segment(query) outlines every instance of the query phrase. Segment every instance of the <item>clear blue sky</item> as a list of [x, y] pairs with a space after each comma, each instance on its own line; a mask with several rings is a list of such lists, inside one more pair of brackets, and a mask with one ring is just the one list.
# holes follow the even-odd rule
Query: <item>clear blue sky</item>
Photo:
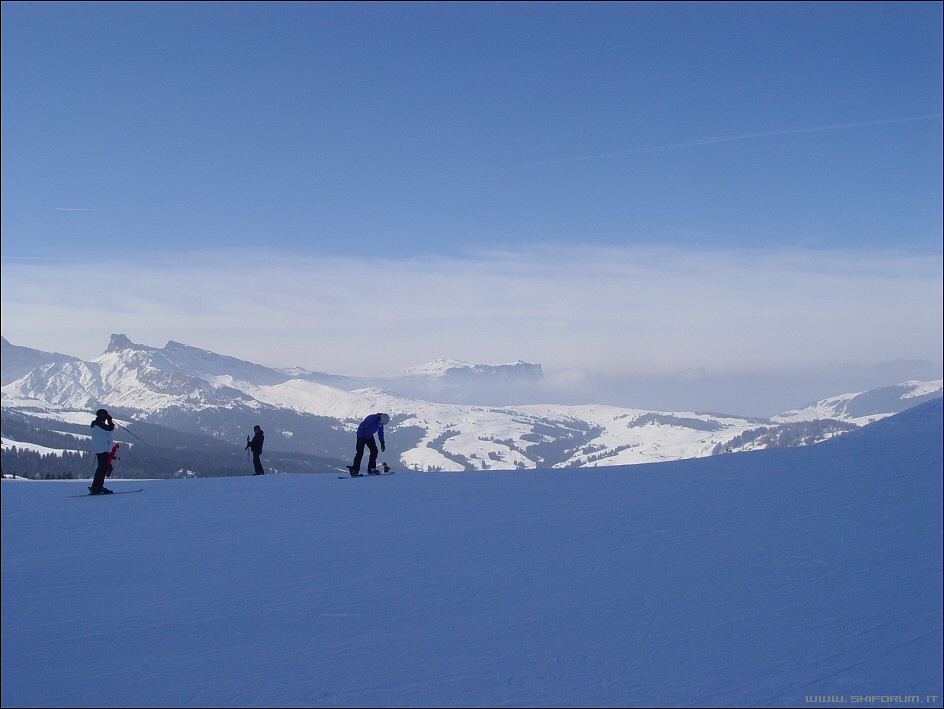
[[[561, 355], [552, 344], [572, 338], [578, 300], [591, 312], [646, 306], [638, 289], [623, 304], [618, 291], [649, 279], [647, 295], [686, 282], [694, 291], [673, 310], [647, 309], [653, 320], [690, 318], [692, 300], [700, 318], [728, 318], [730, 310], [709, 308], [702, 294], [724, 287], [718, 302], [770, 298], [769, 283], [785, 284], [777, 302], [812, 298], [828, 284], [848, 281], [844, 308], [866, 324], [878, 306], [855, 289], [871, 290], [876, 268], [895, 281], [888, 321], [929, 333], [918, 343], [899, 332], [865, 352], [861, 343], [828, 353], [812, 334], [803, 351], [820, 353], [809, 365], [941, 359], [942, 151], [942, 3], [375, 4], [277, 3], [4, 3], [2, 7], [2, 210], [4, 335], [16, 343], [94, 357], [114, 330], [155, 346], [169, 338], [267, 363], [333, 370], [370, 367], [372, 343], [383, 342], [388, 366], [396, 369], [443, 356], [494, 362], [521, 358], [560, 368], [616, 369], [640, 338], [650, 344], [632, 364], [638, 372], [672, 348], [668, 369], [711, 369], [733, 361], [757, 370], [749, 341], [691, 339], [685, 349], [713, 353], [702, 360], [678, 356], [679, 343], [615, 314], [577, 336], [595, 357]], [[121, 305], [89, 314], [73, 304], [99, 291], [99, 282]], [[769, 305], [736, 317], [797, 323], [795, 312], [771, 312]], [[227, 295], [232, 311], [221, 302], [202, 323], [194, 301]], [[515, 318], [516, 303], [537, 289], [544, 302]], [[498, 284], [481, 304], [483, 285], [503, 274], [521, 290]], [[873, 337], [887, 323], [874, 321], [843, 340]], [[775, 261], [776, 278], [762, 278], [750, 266]], [[535, 285], [580, 280], [572, 292]], [[831, 315], [816, 333], [836, 338], [835, 324]], [[601, 284], [600, 301], [587, 297], [586, 283]], [[757, 293], [746, 288], [743, 272], [755, 273]], [[804, 367], [799, 348], [787, 365]], [[381, 307], [365, 293], [382, 291]], [[617, 265], [645, 275], [610, 272]], [[96, 280], [94, 263], [108, 265]]]

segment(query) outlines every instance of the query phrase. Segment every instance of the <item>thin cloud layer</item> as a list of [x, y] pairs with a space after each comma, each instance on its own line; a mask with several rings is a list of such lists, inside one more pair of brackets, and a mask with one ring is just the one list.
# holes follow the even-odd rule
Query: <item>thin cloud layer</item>
[[942, 347], [942, 271], [939, 257], [882, 253], [709, 251], [702, 253], [676, 250], [530, 247], [458, 258], [391, 259], [274, 257], [258, 253], [224, 254], [205, 252], [182, 261], [168, 257], [87, 262], [4, 260], [2, 307], [5, 337], [17, 344], [85, 356], [98, 355], [112, 332], [125, 332], [135, 341], [160, 346], [170, 339], [259, 362], [353, 374], [390, 372], [445, 356], [491, 363], [523, 359], [542, 363], [547, 371], [576, 367], [635, 374], [707, 369], [719, 373], [822, 366], [840, 361], [866, 365], [907, 358], [939, 360]]

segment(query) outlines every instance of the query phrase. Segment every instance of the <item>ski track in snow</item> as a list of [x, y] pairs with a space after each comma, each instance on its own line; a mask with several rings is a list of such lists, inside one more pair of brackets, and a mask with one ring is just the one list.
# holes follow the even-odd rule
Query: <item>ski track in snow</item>
[[112, 481], [112, 488], [145, 486], [140, 495], [75, 499], [76, 482], [2, 482], [2, 706], [548, 706], [816, 706], [807, 696], [936, 695], [942, 695], [942, 418], [939, 402], [818, 446], [622, 468], [439, 474], [403, 473], [358, 486], [339, 481], [334, 474], [161, 481]]

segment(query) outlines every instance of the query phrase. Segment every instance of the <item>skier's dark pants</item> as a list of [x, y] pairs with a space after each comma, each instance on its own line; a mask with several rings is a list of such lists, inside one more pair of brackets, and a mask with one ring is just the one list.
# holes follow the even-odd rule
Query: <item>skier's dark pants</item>
[[352, 466], [356, 472], [360, 472], [360, 467], [364, 452], [366, 446], [370, 452], [368, 463], [368, 470], [372, 470], [376, 469], [376, 462], [378, 455], [378, 447], [373, 437], [368, 439], [362, 438], [357, 438], [356, 449], [356, 454]]
[[97, 458], [98, 466], [94, 475], [92, 487], [96, 489], [104, 487], [105, 476], [109, 476], [113, 469], [111, 462], [111, 455], [107, 452], [97, 454]]
[[253, 463], [255, 471], [255, 474], [264, 474], [264, 470], [261, 462], [260, 453], [253, 451], [252, 456]]

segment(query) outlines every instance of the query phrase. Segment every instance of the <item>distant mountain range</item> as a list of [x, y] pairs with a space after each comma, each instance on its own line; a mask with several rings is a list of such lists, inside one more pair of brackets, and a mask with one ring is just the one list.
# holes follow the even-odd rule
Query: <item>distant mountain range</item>
[[408, 370], [393, 379], [360, 379], [298, 369], [272, 368], [171, 341], [161, 348], [134, 343], [123, 335], [113, 335], [104, 353], [91, 361], [2, 342], [2, 391], [4, 470], [9, 469], [13, 449], [59, 454], [65, 451], [87, 451], [87, 426], [96, 408], [107, 407], [125, 427], [119, 437], [129, 449], [122, 469], [137, 476], [169, 476], [186, 469], [202, 475], [245, 474], [244, 438], [257, 423], [266, 431], [265, 463], [273, 470], [317, 472], [342, 469], [353, 455], [354, 431], [364, 415], [381, 410], [391, 414], [385, 458], [394, 467], [433, 471], [620, 465], [698, 457], [736, 451], [810, 444], [845, 432], [942, 395], [942, 382], [912, 382], [833, 397], [767, 420], [710, 413], [653, 411], [601, 405], [483, 405], [475, 396], [501, 388], [507, 396], [544, 378], [540, 364], [484, 365], [442, 360]]

